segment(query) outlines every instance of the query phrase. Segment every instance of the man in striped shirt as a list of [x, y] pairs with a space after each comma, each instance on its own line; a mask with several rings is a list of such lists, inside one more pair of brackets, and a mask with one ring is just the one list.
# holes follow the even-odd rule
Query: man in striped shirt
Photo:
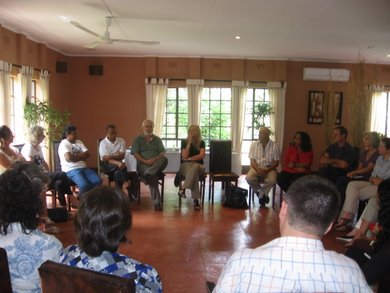
[[271, 132], [269, 128], [263, 127], [259, 129], [259, 140], [252, 143], [249, 154], [250, 164], [250, 169], [246, 177], [246, 180], [258, 196], [260, 205], [265, 206], [269, 201], [268, 193], [275, 184], [277, 177], [277, 173], [276, 169], [279, 163], [280, 157], [280, 151], [278, 145], [270, 139]]
[[328, 180], [316, 175], [307, 175], [296, 180], [290, 187], [286, 195], [279, 213], [279, 225], [281, 236], [270, 242], [254, 249], [243, 249], [236, 252], [230, 257], [222, 272], [213, 293], [234, 292], [339, 292], [372, 292], [365, 279], [358, 265], [352, 260], [342, 254], [325, 250], [322, 243], [321, 238], [330, 230], [339, 210], [340, 204], [339, 194], [335, 186]]

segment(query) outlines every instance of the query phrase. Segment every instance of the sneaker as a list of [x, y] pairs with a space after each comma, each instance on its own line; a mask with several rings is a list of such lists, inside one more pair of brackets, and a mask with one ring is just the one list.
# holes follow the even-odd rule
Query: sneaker
[[160, 203], [156, 203], [154, 207], [155, 209], [155, 211], [162, 211], [163, 209]]
[[194, 201], [194, 210], [200, 210], [201, 208], [199, 202], [198, 198], [197, 200], [196, 198]]

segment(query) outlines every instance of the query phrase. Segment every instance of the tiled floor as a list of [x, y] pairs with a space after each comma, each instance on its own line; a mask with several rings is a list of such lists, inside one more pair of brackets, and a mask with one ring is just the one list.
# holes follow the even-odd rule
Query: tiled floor
[[[206, 187], [206, 201], [201, 211], [194, 211], [192, 201], [188, 199], [183, 199], [180, 206], [176, 189], [173, 184], [173, 175], [169, 174], [166, 178], [164, 208], [162, 212], [155, 212], [146, 186], [142, 186], [142, 198], [141, 205], [132, 204], [133, 226], [128, 235], [133, 244], [122, 244], [119, 251], [140, 261], [153, 265], [159, 273], [163, 281], [164, 292], [181, 292], [192, 293], [207, 292], [206, 280], [215, 282], [228, 258], [235, 250], [245, 247], [257, 247], [279, 236], [278, 225], [278, 211], [271, 208], [259, 208], [257, 201], [250, 210], [238, 210], [221, 207], [221, 199], [220, 184], [216, 184], [216, 196], [214, 205], [208, 204]], [[72, 222], [59, 224], [62, 230], [57, 236], [65, 246], [75, 242], [74, 232]], [[332, 232], [324, 238], [325, 248], [344, 252], [343, 244], [335, 241], [336, 233]], [[243, 175], [239, 181], [239, 187], [248, 188]]]

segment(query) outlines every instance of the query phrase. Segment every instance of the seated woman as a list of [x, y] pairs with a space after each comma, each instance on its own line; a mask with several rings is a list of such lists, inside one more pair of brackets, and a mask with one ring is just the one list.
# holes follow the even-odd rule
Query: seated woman
[[363, 150], [360, 155], [358, 168], [354, 170], [349, 172], [346, 176], [342, 176], [338, 178], [335, 184], [338, 189], [340, 193], [343, 205], [345, 198], [345, 194], [348, 183], [351, 181], [361, 180], [368, 181], [377, 159], [379, 155], [378, 149], [380, 138], [377, 132], [366, 132], [363, 137]]
[[8, 126], [4, 125], [0, 127], [0, 174], [4, 173], [7, 169], [11, 167], [14, 163], [19, 162], [24, 160], [23, 156], [19, 153], [18, 149], [15, 148], [11, 146], [14, 137], [12, 132], [10, 128]]
[[185, 177], [184, 183], [179, 189], [178, 195], [184, 198], [186, 197], [185, 192], [187, 188], [191, 190], [191, 195], [194, 201], [194, 210], [200, 210], [200, 206], [199, 201], [200, 197], [199, 184], [199, 176], [205, 173], [203, 165], [203, 159], [205, 155], [205, 142], [202, 140], [200, 127], [197, 125], [191, 125], [188, 131], [188, 135], [186, 140], [182, 140], [181, 151], [181, 160], [182, 162], [179, 171], [181, 175]]
[[377, 160], [370, 178], [369, 181], [353, 181], [348, 184], [346, 192], [346, 196], [345, 200], [338, 223], [335, 226], [335, 230], [340, 231], [344, 231], [348, 229], [348, 225], [353, 219], [356, 212], [357, 205], [359, 200], [364, 200], [369, 199], [376, 196], [378, 185], [384, 180], [390, 177], [390, 138], [382, 138], [380, 142], [378, 150], [380, 155]]
[[[379, 231], [376, 237], [376, 241], [371, 242], [371, 248], [365, 253], [356, 247], [356, 246], [347, 251], [346, 255], [356, 260], [363, 272], [369, 285], [373, 285], [377, 284], [377, 293], [387, 292], [390, 287], [390, 280], [388, 277], [388, 273], [390, 269], [390, 179], [386, 179], [378, 185], [378, 198], [379, 204], [378, 221]], [[370, 241], [369, 239], [366, 243]]]
[[284, 166], [282, 172], [278, 176], [277, 183], [285, 193], [289, 187], [292, 183], [294, 181], [300, 177], [310, 173], [310, 169], [313, 161], [313, 154], [311, 141], [310, 137], [307, 133], [302, 131], [298, 131], [295, 135], [292, 143], [291, 143], [284, 156]]
[[119, 189], [115, 189], [106, 187], [97, 187], [85, 193], [84, 197], [74, 219], [74, 223], [78, 245], [72, 245], [63, 250], [60, 257], [60, 262], [72, 266], [133, 279], [134, 279], [136, 287], [136, 292], [162, 292], [162, 285], [161, 280], [156, 270], [149, 265], [141, 263], [131, 258], [117, 252], [121, 241], [126, 242], [126, 234], [130, 228], [132, 220], [128, 199]]
[[45, 137], [43, 127], [39, 126], [33, 126], [28, 130], [29, 142], [24, 145], [21, 151], [22, 154], [27, 161], [31, 161], [41, 167], [45, 171], [46, 171], [51, 180], [49, 186], [50, 189], [56, 189], [61, 206], [66, 206], [65, 194], [71, 195], [72, 193], [70, 186], [69, 181], [65, 172], [57, 171], [59, 172], [51, 172], [47, 163], [44, 158], [42, 150], [40, 145], [43, 141]]
[[37, 269], [41, 264], [47, 260], [58, 261], [60, 253], [62, 249], [62, 245], [55, 237], [48, 235], [37, 229], [40, 221], [39, 217], [42, 211], [41, 206], [40, 194], [44, 192], [49, 178], [34, 164], [24, 162], [15, 164], [0, 176], [0, 244], [7, 252], [9, 264], [12, 286], [14, 292], [41, 292], [41, 284]]

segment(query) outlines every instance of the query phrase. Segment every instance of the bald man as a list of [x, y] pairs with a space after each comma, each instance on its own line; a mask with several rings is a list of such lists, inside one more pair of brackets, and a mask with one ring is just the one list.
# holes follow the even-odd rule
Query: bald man
[[259, 129], [259, 139], [251, 144], [249, 155], [250, 163], [250, 169], [246, 177], [248, 183], [256, 193], [259, 199], [259, 203], [263, 208], [269, 201], [268, 193], [275, 184], [277, 177], [277, 173], [276, 169], [279, 163], [280, 157], [280, 151], [278, 145], [270, 139], [271, 130], [265, 126]]

